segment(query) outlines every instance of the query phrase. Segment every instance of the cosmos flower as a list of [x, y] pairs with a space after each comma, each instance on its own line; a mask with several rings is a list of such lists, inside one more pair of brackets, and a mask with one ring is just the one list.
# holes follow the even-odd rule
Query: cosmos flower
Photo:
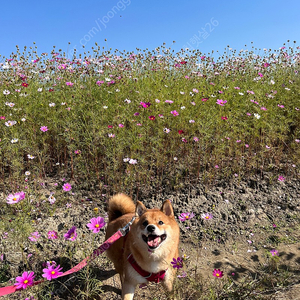
[[214, 269], [213, 274], [213, 276], [218, 278], [222, 278], [224, 274], [222, 273], [224, 272], [219, 269]]
[[213, 215], [209, 213], [203, 213], [201, 216], [202, 219], [208, 220], [213, 218]]
[[179, 217], [180, 222], [181, 221], [185, 221], [190, 219], [194, 217], [196, 215], [193, 213], [188, 212], [186, 213], [181, 213]]
[[94, 218], [93, 218], [89, 221], [91, 222], [87, 224], [87, 227], [95, 233], [98, 233], [103, 226], [105, 226], [105, 223], [104, 218], [103, 218], [99, 216], [100, 217]]
[[62, 266], [61, 268], [59, 264], [55, 269], [55, 266], [51, 266], [53, 265], [49, 266], [48, 268], [44, 268], [43, 270], [44, 274], [41, 276], [43, 277], [47, 279], [47, 280], [51, 280], [56, 278], [63, 274], [63, 272], [61, 272], [62, 268]]
[[279, 256], [279, 254], [278, 250], [273, 249], [271, 250], [270, 251], [271, 255], [274, 256]]
[[62, 187], [64, 191], [70, 191], [72, 188], [71, 184], [67, 183], [65, 183]]
[[35, 242], [39, 239], [41, 235], [40, 236], [39, 231], [38, 233], [37, 231], [30, 234], [32, 235], [28, 237], [29, 240], [33, 242]]
[[21, 192], [18, 192], [14, 194], [9, 194], [6, 199], [7, 200], [7, 204], [14, 204], [19, 202], [25, 198], [25, 194], [22, 190]]
[[15, 285], [17, 289], [25, 289], [33, 284], [33, 280], [35, 277], [34, 272], [25, 272], [20, 276], [16, 277], [16, 281], [18, 281], [13, 285]]
[[173, 259], [171, 263], [173, 267], [173, 268], [178, 269], [182, 268], [183, 266], [183, 261], [181, 257], [176, 258], [178, 259], [174, 258]]
[[65, 240], [69, 240], [73, 241], [76, 240], [77, 236], [76, 230], [76, 226], [73, 226], [64, 236]]
[[226, 100], [218, 99], [217, 100], [216, 104], [221, 105], [219, 106], [223, 106], [228, 102]]
[[58, 238], [57, 233], [56, 231], [48, 231], [48, 239], [49, 239], [53, 240]]
[[48, 131], [48, 127], [46, 126], [41, 126], [40, 129], [43, 133], [44, 132]]

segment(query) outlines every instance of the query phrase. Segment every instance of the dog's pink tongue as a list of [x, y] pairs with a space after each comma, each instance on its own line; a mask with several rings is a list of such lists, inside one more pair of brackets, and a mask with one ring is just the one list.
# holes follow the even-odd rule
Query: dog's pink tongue
[[161, 238], [158, 236], [154, 237], [150, 236], [148, 238], [148, 243], [147, 241], [148, 246], [152, 247], [156, 247], [160, 244]]

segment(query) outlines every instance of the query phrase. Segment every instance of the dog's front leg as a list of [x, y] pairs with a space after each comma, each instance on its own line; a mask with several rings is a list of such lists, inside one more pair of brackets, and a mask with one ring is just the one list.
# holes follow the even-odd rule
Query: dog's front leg
[[135, 285], [134, 285], [131, 283], [125, 280], [123, 283], [122, 288], [122, 300], [132, 300], [134, 295], [135, 289]]

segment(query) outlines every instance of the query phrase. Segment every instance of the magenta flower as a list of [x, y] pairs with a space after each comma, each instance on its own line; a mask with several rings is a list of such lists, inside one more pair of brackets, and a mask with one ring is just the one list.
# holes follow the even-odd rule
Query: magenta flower
[[16, 277], [16, 281], [17, 281], [15, 284], [17, 289], [25, 289], [33, 284], [33, 280], [35, 277], [34, 272], [25, 272], [20, 276]]
[[214, 269], [213, 274], [214, 277], [222, 278], [224, 274], [222, 273], [224, 272], [219, 269]]
[[221, 106], [223, 106], [228, 102], [225, 100], [219, 99], [218, 98], [216, 103]]
[[270, 251], [271, 255], [274, 256], [279, 256], [279, 254], [278, 250], [273, 249], [271, 250]]
[[183, 267], [183, 261], [181, 257], [176, 258], [178, 259], [174, 258], [173, 259], [171, 263], [173, 267], [174, 268], [179, 269]]
[[62, 275], [63, 273], [62, 271], [61, 273], [62, 267], [61, 268], [59, 264], [55, 269], [55, 266], [51, 266], [53, 265], [49, 266], [48, 268], [44, 268], [43, 270], [44, 274], [41, 276], [43, 277], [47, 279], [47, 280], [51, 280], [56, 278]]
[[150, 121], [151, 120], [155, 120], [155, 116], [151, 116], [153, 115], [149, 116]]
[[53, 240], [58, 238], [57, 233], [56, 231], [48, 231], [48, 239], [52, 239]]
[[40, 129], [43, 133], [44, 132], [48, 131], [48, 127], [46, 126], [41, 126]]
[[180, 114], [175, 110], [174, 110], [170, 112], [172, 113], [170, 114], [173, 114], [173, 116], [178, 116]]
[[99, 216], [100, 217], [94, 218], [93, 218], [89, 221], [91, 222], [87, 224], [87, 227], [95, 233], [98, 233], [103, 226], [105, 226], [105, 223], [104, 218], [103, 218]]
[[278, 182], [279, 181], [283, 182], [285, 179], [283, 176], [279, 176], [278, 178]]
[[141, 102], [139, 103], [143, 106], [142, 107], [146, 108], [150, 107], [151, 103], [149, 102]]
[[179, 220], [183, 222], [192, 218], [195, 216], [194, 213], [190, 213], [189, 212], [185, 213], [181, 213], [180, 217], [179, 215]]
[[62, 188], [63, 188], [64, 191], [70, 191], [72, 188], [71, 184], [67, 183], [65, 183]]
[[74, 153], [79, 155], [80, 153], [81, 155], [81, 150], [78, 149], [74, 151]]
[[73, 241], [76, 240], [77, 236], [76, 230], [76, 226], [73, 226], [64, 236], [65, 240], [69, 240]]
[[66, 82], [66, 85], [71, 86], [73, 86], [75, 84], [71, 82]]
[[201, 218], [207, 220], [214, 218], [213, 217], [213, 215], [209, 213], [205, 213], [201, 215]]
[[9, 194], [6, 199], [7, 200], [7, 204], [14, 204], [19, 202], [25, 198], [25, 194], [22, 190], [21, 192], [18, 192], [14, 194]]
[[39, 231], [38, 233], [37, 231], [30, 234], [32, 235], [28, 237], [29, 240], [33, 242], [35, 242], [39, 239], [41, 235], [40, 236]]

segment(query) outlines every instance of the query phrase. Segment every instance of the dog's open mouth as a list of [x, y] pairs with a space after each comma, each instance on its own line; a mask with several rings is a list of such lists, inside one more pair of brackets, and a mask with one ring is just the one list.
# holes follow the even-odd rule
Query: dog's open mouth
[[161, 235], [161, 236], [151, 234], [147, 236], [143, 235], [142, 237], [143, 239], [147, 244], [149, 248], [150, 249], [152, 250], [157, 248], [166, 238], [167, 237], [166, 234]]

